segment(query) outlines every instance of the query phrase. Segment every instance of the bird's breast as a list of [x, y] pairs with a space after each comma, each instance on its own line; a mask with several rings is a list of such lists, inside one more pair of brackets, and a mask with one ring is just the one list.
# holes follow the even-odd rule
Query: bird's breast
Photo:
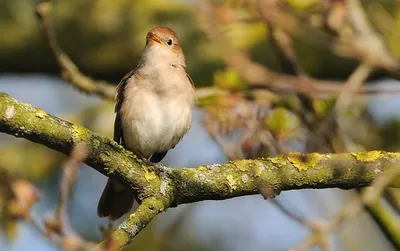
[[182, 93], [177, 93], [169, 95], [160, 95], [153, 91], [143, 88], [138, 88], [127, 96], [122, 106], [121, 113], [121, 119], [123, 130], [123, 135], [126, 146], [134, 152], [138, 151], [146, 157], [149, 157], [152, 153], [166, 151], [174, 147], [188, 130], [191, 124], [192, 100]]

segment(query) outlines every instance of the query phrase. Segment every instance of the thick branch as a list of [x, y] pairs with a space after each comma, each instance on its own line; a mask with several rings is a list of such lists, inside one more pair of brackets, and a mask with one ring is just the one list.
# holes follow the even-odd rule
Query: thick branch
[[292, 153], [271, 158], [252, 160], [239, 160], [220, 165], [212, 165], [193, 168], [171, 170], [170, 177], [173, 182], [175, 201], [179, 203], [186, 203], [203, 200], [220, 200], [239, 196], [259, 193], [261, 189], [267, 188], [272, 192], [271, 197], [282, 191], [295, 189], [318, 188], [337, 188], [348, 189], [366, 186], [380, 173], [386, 171], [391, 163], [400, 163], [400, 154], [375, 151], [362, 153], [326, 154], [314, 153], [310, 154]]
[[86, 144], [89, 150], [85, 163], [107, 176], [119, 179], [125, 182], [137, 191], [139, 200], [143, 201], [139, 211], [131, 215], [127, 221], [116, 232], [119, 246], [125, 246], [158, 213], [179, 204], [205, 200], [221, 200], [244, 195], [257, 194], [261, 189], [270, 191], [270, 195], [274, 196], [280, 192], [286, 190], [310, 188], [325, 188], [336, 187], [348, 189], [362, 187], [371, 183], [378, 174], [386, 171], [394, 165], [400, 163], [400, 153], [391, 153], [376, 151], [361, 153], [331, 154], [307, 154], [293, 153], [270, 158], [232, 161], [226, 164], [220, 164], [178, 169], [165, 168], [158, 176], [152, 168], [145, 165], [131, 153], [108, 138], [102, 137], [81, 126], [73, 124], [48, 114], [42, 110], [29, 105], [20, 103], [6, 94], [0, 92], [0, 131], [19, 137], [25, 138], [61, 152], [68, 155], [75, 144]]
[[134, 184], [140, 188], [146, 190], [149, 183], [146, 179], [149, 175], [149, 170], [143, 166], [140, 160], [130, 152], [126, 150], [112, 140], [98, 135], [81, 126], [73, 124], [48, 114], [41, 109], [35, 108], [30, 105], [20, 103], [6, 94], [0, 92], [0, 131], [8, 133], [18, 137], [22, 137], [43, 145], [68, 155], [72, 149], [74, 145], [86, 145], [89, 149], [87, 158], [84, 162], [98, 171], [108, 176], [124, 180], [130, 184]]
[[149, 224], [154, 217], [161, 212], [165, 210], [164, 205], [151, 197], [143, 200], [142, 202], [133, 214], [125, 220], [113, 234], [112, 239], [116, 244], [119, 247], [125, 246], [129, 244], [136, 235]]

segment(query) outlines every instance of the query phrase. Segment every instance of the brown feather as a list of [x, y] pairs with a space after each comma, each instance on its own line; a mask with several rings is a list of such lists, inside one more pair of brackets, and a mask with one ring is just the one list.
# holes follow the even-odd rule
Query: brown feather
[[186, 75], [190, 82], [193, 88], [194, 89], [195, 89], [195, 85], [193, 80], [192, 79], [189, 74], [186, 73]]
[[134, 190], [119, 183], [109, 178], [102, 194], [98, 204], [97, 212], [99, 217], [109, 217], [110, 220], [114, 220], [119, 218], [126, 213], [130, 211], [134, 203], [135, 198], [135, 194]]
[[[134, 194], [134, 190], [109, 178], [101, 196], [98, 205], [97, 212], [99, 217], [108, 217], [112, 220], [118, 219], [124, 214], [128, 212], [132, 208], [135, 198]], [[115, 108], [116, 115], [114, 125], [114, 135], [113, 139], [119, 144], [124, 145], [123, 137], [123, 133], [119, 111], [124, 100], [124, 91], [127, 83], [130, 78], [134, 73], [134, 69], [132, 71], [125, 75], [120, 82], [117, 87], [116, 103]]]

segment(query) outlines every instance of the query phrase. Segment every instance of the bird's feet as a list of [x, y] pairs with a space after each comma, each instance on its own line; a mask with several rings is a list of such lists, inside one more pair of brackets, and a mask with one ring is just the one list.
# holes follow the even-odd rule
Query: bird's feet
[[156, 163], [153, 163], [152, 168], [153, 166], [154, 170], [158, 176], [162, 176], [160, 175], [163, 174], [165, 170], [165, 166], [160, 162]]
[[164, 172], [165, 166], [160, 162], [156, 163], [149, 160], [145, 158], [141, 158], [144, 163], [145, 164], [149, 166], [152, 166], [157, 175], [159, 176]]

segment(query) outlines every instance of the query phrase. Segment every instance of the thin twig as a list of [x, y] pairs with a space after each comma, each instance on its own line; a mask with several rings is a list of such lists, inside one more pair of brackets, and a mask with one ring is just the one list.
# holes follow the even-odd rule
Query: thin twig
[[[300, 93], [313, 98], [333, 97], [339, 95], [342, 86], [345, 82], [339, 81], [319, 80], [303, 76], [294, 76], [275, 72], [264, 66], [251, 60], [248, 55], [235, 49], [224, 35], [216, 29], [218, 12], [214, 4], [207, 0], [199, 1], [199, 5], [198, 17], [202, 26], [203, 31], [219, 45], [221, 55], [226, 65], [231, 67], [237, 71], [250, 85], [259, 86], [264, 86], [288, 93]], [[372, 86], [365, 86], [358, 91], [357, 94], [364, 93], [384, 92], [386, 91]], [[264, 5], [267, 1], [259, 0], [261, 14], [267, 13], [271, 13], [270, 3]], [[289, 25], [290, 21], [286, 23], [283, 16], [281, 22], [274, 20], [267, 20], [274, 23]], [[290, 34], [290, 32], [285, 27], [279, 26], [283, 30]], [[352, 46], [347, 46], [348, 50], [354, 49]], [[275, 12], [269, 15], [276, 18]], [[396, 88], [397, 93], [400, 90]]]
[[273, 36], [277, 44], [291, 64], [294, 69], [298, 75], [303, 75], [303, 76], [307, 75], [303, 68], [302, 67], [296, 55], [296, 53], [293, 47], [293, 42], [289, 35], [285, 33], [282, 29], [278, 28], [273, 32]]
[[44, 223], [45, 228], [43, 229], [31, 216], [28, 220], [31, 224], [41, 235], [45, 237], [51, 242], [56, 245], [68, 250], [87, 250], [92, 248], [96, 245], [89, 241], [84, 240], [82, 237], [72, 230], [67, 213], [68, 202], [77, 173], [79, 165], [83, 162], [87, 155], [88, 150], [84, 145], [74, 147], [69, 158], [64, 163], [62, 166], [63, 175], [60, 184], [60, 199], [55, 214], [54, 219], [46, 219]]
[[276, 199], [272, 199], [271, 202], [278, 208], [286, 215], [290, 218], [301, 224], [306, 226], [310, 228], [313, 228], [312, 223], [311, 225], [310, 220], [307, 219], [298, 214], [296, 214], [294, 213], [281, 203], [277, 200]]
[[36, 12], [42, 27], [43, 32], [44, 36], [48, 42], [54, 56], [62, 72], [62, 76], [65, 80], [69, 81], [72, 85], [85, 93], [90, 94], [94, 94], [104, 98], [113, 100], [115, 96], [116, 92], [115, 85], [109, 83], [105, 81], [94, 80], [81, 73], [78, 68], [68, 56], [67, 54], [63, 52], [58, 43], [54, 33], [51, 20], [52, 6], [51, 2], [44, 2], [37, 5]]
[[343, 86], [343, 88], [340, 93], [334, 108], [326, 115], [324, 120], [320, 124], [317, 130], [313, 134], [312, 132], [313, 137], [309, 140], [308, 145], [314, 148], [322, 142], [324, 142], [320, 140], [327, 137], [330, 132], [336, 131], [338, 127], [342, 132], [346, 131], [343, 128], [343, 123], [341, 123], [341, 117], [348, 109], [352, 101], [355, 94], [361, 87], [361, 86], [371, 73], [373, 69], [369, 65], [365, 64], [360, 64], [353, 72]]
[[372, 73], [373, 69], [372, 67], [366, 64], [360, 64], [356, 69], [351, 75], [343, 86], [341, 91], [336, 102], [336, 110], [338, 114], [345, 111], [349, 106], [354, 99], [353, 98], [354, 96], [361, 87], [363, 83], [367, 80], [371, 73]]
[[83, 145], [77, 146], [72, 150], [70, 158], [67, 159], [62, 166], [62, 170], [63, 174], [60, 184], [60, 200], [57, 206], [55, 221], [60, 227], [62, 229], [66, 229], [66, 228], [70, 229], [70, 224], [67, 212], [68, 201], [72, 191], [73, 186], [77, 178], [77, 174], [79, 166], [84, 160], [86, 158], [88, 149]]
[[[116, 92], [116, 85], [102, 80], [94, 80], [81, 72], [77, 66], [63, 50], [59, 45], [55, 35], [51, 20], [52, 4], [48, 2], [44, 2], [37, 5], [36, 12], [42, 28], [43, 34], [47, 41], [51, 50], [61, 69], [62, 74], [61, 75], [64, 79], [68, 81], [76, 88], [87, 94], [92, 94], [107, 99], [114, 100]], [[196, 93], [197, 100], [218, 94], [226, 91], [211, 87], [204, 87], [202, 88], [197, 88]]]
[[336, 230], [344, 221], [348, 219], [353, 218], [361, 213], [364, 208], [364, 205], [370, 205], [376, 201], [382, 194], [385, 188], [389, 186], [391, 182], [397, 178], [400, 174], [400, 168], [393, 167], [386, 173], [377, 177], [370, 187], [363, 190], [360, 196], [351, 202], [336, 214], [329, 224], [324, 228], [322, 232], [317, 235], [312, 233], [308, 238], [295, 248], [289, 249], [292, 251], [302, 251], [308, 250], [319, 243], [322, 238], [327, 238], [328, 234]]
[[384, 68], [391, 71], [398, 70], [400, 65], [398, 61], [388, 50], [382, 38], [375, 32], [367, 18], [364, 10], [359, 0], [346, 0], [347, 12], [349, 16], [350, 22], [355, 32], [355, 36], [350, 42], [350, 49], [354, 52], [351, 54], [355, 55], [364, 63], [374, 67]]

